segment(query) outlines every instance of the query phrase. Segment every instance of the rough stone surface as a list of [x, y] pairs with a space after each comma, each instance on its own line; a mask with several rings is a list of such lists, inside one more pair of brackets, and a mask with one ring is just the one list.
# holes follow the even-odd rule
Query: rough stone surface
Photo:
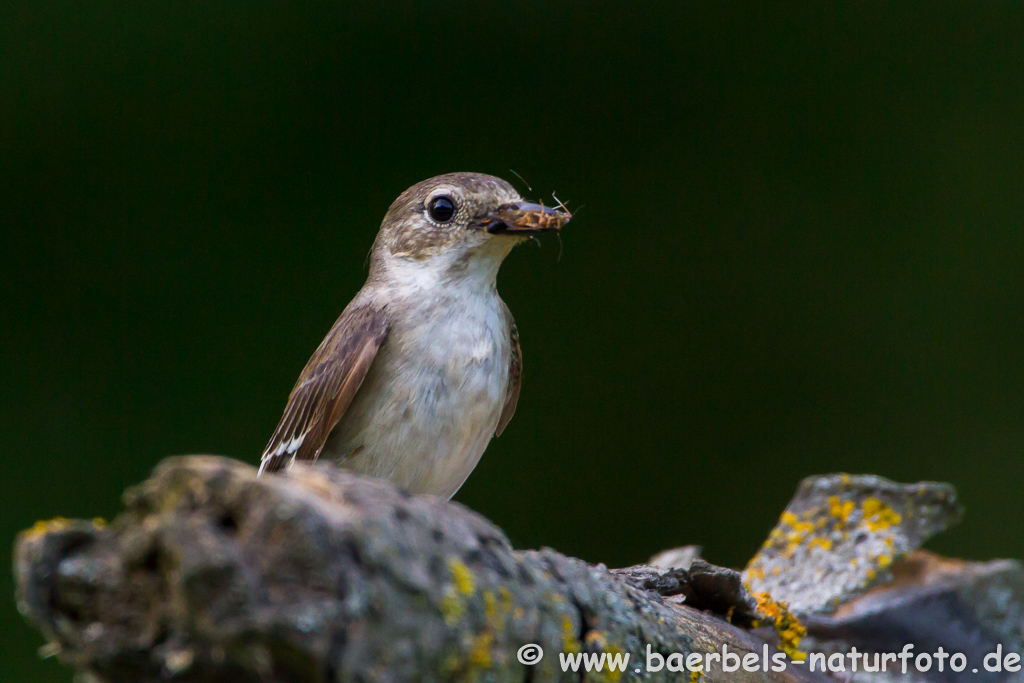
[[849, 672], [849, 678], [858, 681], [900, 680], [907, 682], [937, 680], [949, 681], [968, 680], [988, 683], [1023, 680], [1020, 672], [986, 670], [983, 665], [986, 656], [1001, 647], [1004, 654], [1024, 654], [1024, 571], [1020, 562], [1008, 560], [973, 562], [944, 558], [925, 551], [917, 551], [892, 566], [893, 580], [844, 605], [833, 614], [808, 616], [805, 621], [809, 637], [803, 644], [810, 650], [831, 654], [847, 652], [852, 647], [867, 653], [899, 652], [907, 644], [912, 644], [914, 654], [938, 652], [939, 647], [948, 653], [963, 653], [969, 666], [958, 676], [946, 666], [944, 676], [932, 671], [924, 674], [911, 670], [905, 675], [886, 676]]
[[[288, 475], [258, 478], [253, 467], [221, 457], [191, 457], [166, 460], [148, 481], [126, 493], [127, 511], [108, 526], [58, 520], [21, 534], [15, 553], [19, 609], [42, 631], [62, 660], [97, 681], [295, 682], [366, 681], [680, 680], [688, 674], [643, 671], [647, 647], [663, 655], [720, 649], [723, 643], [740, 654], [765, 648], [764, 641], [714, 615], [663, 600], [656, 584], [648, 585], [549, 550], [516, 552], [499, 529], [467, 508], [431, 497], [406, 495], [386, 483], [350, 475], [327, 465], [294, 468]], [[630, 653], [630, 665], [622, 674], [561, 672], [558, 652]], [[793, 667], [782, 673], [704, 673], [705, 681], [797, 681], [817, 678]], [[539, 644], [548, 655], [531, 668], [517, 662], [517, 650], [527, 643]], [[705, 583], [716, 585], [716, 571], [705, 567]]]
[[[292, 469], [287, 475], [258, 478], [254, 467], [224, 458], [192, 457], [166, 460], [149, 480], [126, 493], [127, 510], [110, 524], [55, 519], [20, 534], [14, 556], [19, 609], [50, 641], [45, 649], [75, 668], [82, 682], [190, 682], [479, 681], [735, 681], [739, 683], [830, 680], [863, 683], [1000, 683], [1023, 680], [1020, 672], [984, 672], [982, 659], [1000, 645], [1005, 655], [1024, 651], [1024, 569], [1017, 561], [965, 562], [916, 550], [928, 537], [959, 518], [951, 486], [930, 483], [904, 485], [869, 476], [832, 475], [805, 480], [766, 544], [742, 574], [701, 560], [694, 548], [659, 555], [655, 564], [611, 570], [549, 551], [515, 551], [500, 530], [465, 507], [428, 496], [410, 496], [385, 483], [348, 474], [326, 464]], [[848, 669], [827, 675], [809, 670], [815, 656], [898, 652], [909, 642], [917, 652], [963, 652], [971, 664], [963, 671], [868, 672]], [[807, 664], [789, 662], [785, 671], [721, 671], [721, 665], [698, 676], [671, 670], [646, 671], [646, 649], [662, 655], [721, 652], [723, 645], [736, 653], [808, 655]], [[558, 654], [630, 654], [626, 671], [561, 671]], [[517, 661], [519, 648], [529, 643], [541, 646], [546, 656], [532, 667]]]
[[688, 569], [694, 560], [700, 558], [701, 550], [701, 546], [689, 545], [662, 551], [658, 553], [649, 559], [647, 564], [651, 566], [665, 569], [672, 568], [677, 568]]
[[775, 601], [785, 602], [796, 615], [829, 612], [872, 587], [890, 581], [889, 568], [896, 560], [919, 547], [930, 537], [959, 521], [962, 513], [951, 485], [931, 482], [899, 484], [874, 475], [833, 474], [805, 479], [763, 546], [744, 570], [743, 577], [751, 591], [769, 593]]

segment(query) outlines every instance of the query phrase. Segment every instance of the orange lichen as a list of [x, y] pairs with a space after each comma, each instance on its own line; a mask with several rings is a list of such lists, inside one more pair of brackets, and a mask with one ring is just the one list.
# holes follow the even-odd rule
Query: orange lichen
[[752, 595], [757, 600], [757, 609], [760, 614], [773, 622], [774, 628], [780, 638], [780, 647], [793, 661], [803, 661], [806, 657], [806, 653], [799, 650], [799, 643], [806, 634], [806, 629], [788, 609], [787, 603], [780, 601], [776, 601], [766, 592], [759, 592]]
[[603, 650], [607, 645], [606, 637], [597, 629], [591, 629], [584, 635], [584, 641], [589, 650]]
[[771, 598], [770, 594], [766, 592], [757, 592], [752, 595], [757, 600], [757, 609], [759, 613], [766, 617], [775, 621], [781, 616], [782, 606]]

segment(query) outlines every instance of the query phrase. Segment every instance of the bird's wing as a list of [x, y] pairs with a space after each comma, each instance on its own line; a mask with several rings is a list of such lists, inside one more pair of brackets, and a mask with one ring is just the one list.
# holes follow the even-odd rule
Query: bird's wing
[[283, 415], [262, 456], [260, 473], [278, 471], [295, 460], [316, 460], [331, 431], [346, 412], [364, 379], [387, 333], [388, 327], [384, 309], [367, 304], [354, 304], [344, 311], [305, 367], [291, 393]]
[[511, 313], [506, 307], [505, 311], [510, 325], [511, 350], [505, 401], [495, 433], [499, 437], [510, 421], [516, 409], [521, 387], [522, 371], [522, 355], [518, 331]]

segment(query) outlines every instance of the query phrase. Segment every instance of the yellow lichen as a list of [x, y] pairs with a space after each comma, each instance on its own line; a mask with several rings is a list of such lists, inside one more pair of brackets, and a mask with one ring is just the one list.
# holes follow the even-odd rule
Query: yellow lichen
[[462, 601], [458, 596], [449, 592], [441, 601], [440, 607], [445, 623], [450, 626], [455, 625], [463, 615], [464, 609]]
[[854, 509], [854, 502], [849, 500], [843, 501], [838, 496], [834, 495], [829, 497], [829, 514], [844, 524]]
[[442, 672], [450, 676], [456, 675], [460, 668], [459, 658], [454, 655], [448, 655], [442, 660], [441, 667]]
[[872, 531], [878, 531], [887, 529], [891, 526], [901, 523], [901, 515], [877, 498], [871, 497], [864, 500], [862, 504], [863, 512], [863, 518], [868, 527]]
[[839, 519], [841, 521], [845, 521], [846, 517], [845, 510], [845, 503], [848, 501], [842, 501], [836, 494], [828, 497], [829, 513], [831, 517]]
[[[808, 537], [814, 533], [816, 527], [812, 521], [803, 521], [794, 513], [787, 511], [780, 516], [779, 522], [770, 534], [768, 539], [762, 546], [766, 548], [774, 547], [778, 548], [781, 554], [788, 557], [792, 555]], [[803, 515], [809, 517], [814, 513], [810, 511]]]
[[493, 634], [486, 632], [474, 638], [474, 643], [469, 655], [469, 660], [471, 664], [478, 667], [489, 668], [492, 664], [492, 659], [491, 650], [493, 643]]
[[[622, 655], [624, 651], [621, 647], [614, 643], [609, 643], [603, 633], [596, 629], [591, 629], [585, 634], [584, 639], [586, 646], [587, 652], [604, 652], [613, 657]], [[621, 670], [606, 668], [599, 671], [595, 671], [588, 675], [587, 680], [604, 681], [611, 683], [617, 683], [621, 677]]]
[[486, 619], [490, 622], [497, 616], [497, 603], [494, 593], [488, 590], [483, 592]]
[[508, 615], [511, 610], [511, 603], [503, 600], [500, 602], [493, 592], [488, 590], [483, 592], [484, 602], [484, 610], [487, 623], [487, 627], [493, 631], [499, 631], [503, 629]]
[[809, 544], [809, 548], [820, 547], [827, 551], [832, 549], [832, 543], [831, 539], [823, 537], [817, 537], [810, 540]]
[[474, 590], [474, 581], [473, 574], [465, 564], [455, 558], [450, 558], [448, 564], [453, 583], [447, 588], [439, 608], [447, 625], [454, 625], [463, 616], [465, 609], [464, 599], [473, 594]]
[[808, 521], [802, 521], [794, 514], [788, 511], [783, 513], [780, 519], [781, 523], [789, 525], [794, 530], [787, 535], [791, 539], [798, 536], [801, 537], [813, 531], [813, 524]]
[[46, 534], [65, 530], [69, 524], [69, 520], [63, 517], [58, 516], [48, 520], [37, 521], [30, 529], [25, 532], [29, 537], [35, 538], [40, 537]]
[[[610, 683], [618, 683], [620, 680], [622, 675], [622, 671], [608, 667], [604, 671], [600, 672], [600, 680], [607, 681]], [[611, 656], [623, 655], [624, 650], [614, 643], [602, 648]]]
[[581, 651], [581, 645], [575, 634], [575, 629], [571, 619], [567, 615], [563, 615], [562, 620], [562, 651], [566, 653], [577, 653]]
[[448, 563], [457, 593], [466, 596], [472, 595], [475, 586], [472, 572], [466, 565], [456, 558], [450, 558]]
[[504, 586], [500, 586], [498, 589], [498, 595], [501, 605], [501, 609], [504, 611], [508, 611], [512, 608], [513, 600], [512, 593]]

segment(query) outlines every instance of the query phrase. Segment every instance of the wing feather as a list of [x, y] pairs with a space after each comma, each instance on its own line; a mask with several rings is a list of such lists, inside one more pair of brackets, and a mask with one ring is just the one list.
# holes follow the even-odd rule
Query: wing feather
[[505, 311], [509, 322], [510, 332], [511, 350], [505, 401], [503, 409], [494, 436], [500, 436], [512, 418], [516, 408], [520, 393], [522, 376], [522, 355], [518, 330], [510, 312], [506, 306]]
[[316, 460], [330, 433], [351, 404], [387, 334], [387, 323], [384, 307], [353, 303], [342, 314], [304, 368], [290, 395], [283, 415], [261, 458], [260, 473], [278, 471], [296, 460]]

